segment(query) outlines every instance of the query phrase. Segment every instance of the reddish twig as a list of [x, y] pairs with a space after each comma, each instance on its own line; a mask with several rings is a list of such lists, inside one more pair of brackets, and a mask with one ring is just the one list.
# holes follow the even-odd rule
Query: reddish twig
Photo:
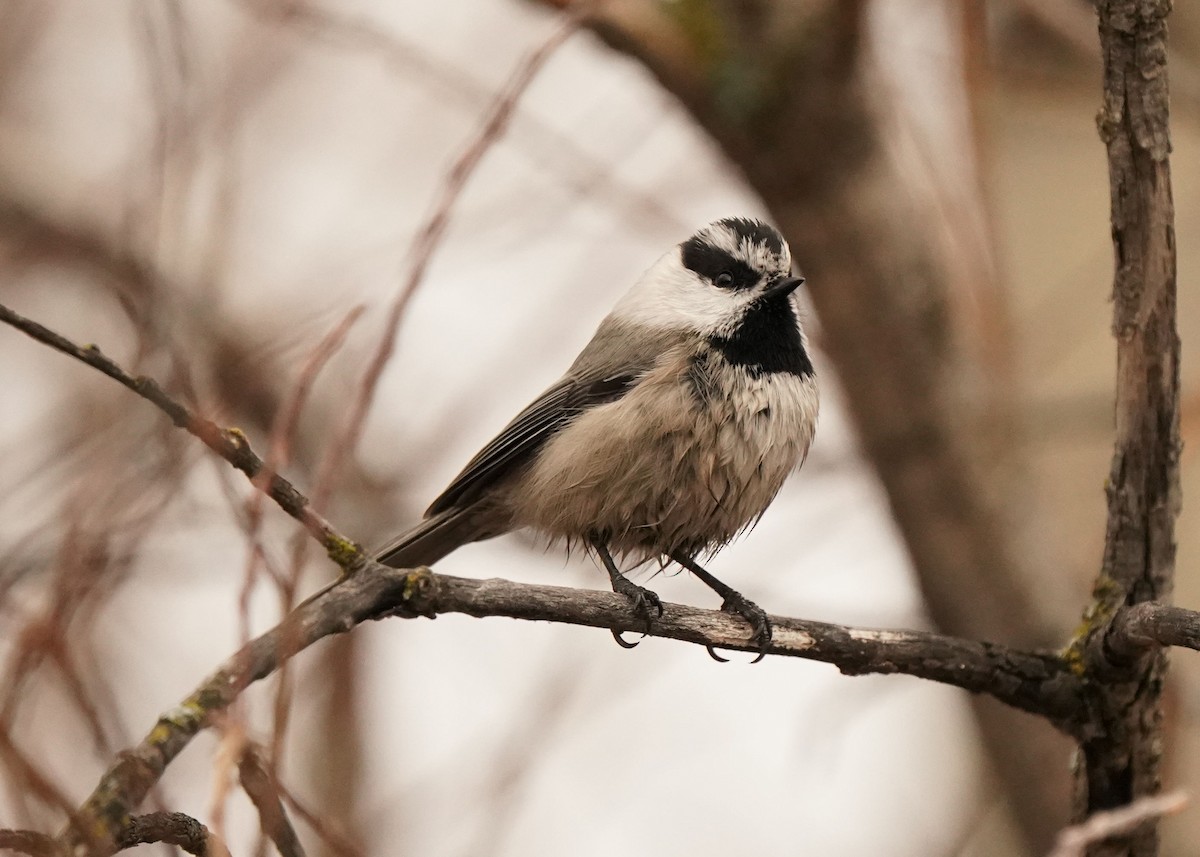
[[475, 136], [455, 161], [446, 174], [430, 214], [413, 239], [408, 252], [408, 271], [402, 287], [393, 301], [385, 321], [383, 335], [360, 380], [345, 421], [320, 466], [313, 496], [313, 507], [324, 510], [335, 487], [335, 479], [344, 459], [355, 448], [382, 373], [393, 355], [401, 321], [449, 224], [452, 213], [468, 182], [489, 150], [503, 135], [520, 98], [551, 56], [579, 28], [592, 3], [576, 3], [552, 35], [521, 62], [499, 94]]
[[[411, 80], [417, 80], [442, 104], [457, 104], [461, 109], [474, 111], [494, 101], [494, 94], [486, 82], [472, 74], [470, 69], [451, 64], [428, 52], [423, 43], [332, 4], [293, 0], [281, 4], [275, 0], [243, 0], [242, 6], [259, 19], [271, 21], [329, 45], [353, 51], [356, 55], [372, 54]], [[527, 112], [515, 114], [507, 135], [545, 169], [555, 171], [562, 182], [580, 195], [586, 194], [616, 208], [631, 222], [668, 226], [681, 233], [691, 226], [670, 210], [661, 199], [622, 181], [614, 172], [611, 158], [600, 159], [556, 127]], [[631, 139], [644, 140], [644, 135], [633, 133]]]
[[150, 402], [170, 418], [175, 425], [187, 431], [228, 462], [253, 480], [261, 477], [259, 487], [286, 512], [302, 524], [326, 549], [334, 560], [346, 570], [357, 554], [354, 545], [338, 535], [330, 523], [311, 508], [308, 499], [288, 481], [276, 473], [265, 472], [265, 463], [253, 450], [243, 434], [237, 429], [223, 428], [192, 411], [168, 395], [156, 381], [145, 376], [132, 376], [94, 346], [81, 347], [55, 332], [0, 305], [0, 321], [15, 327], [33, 338], [98, 370]]
[[241, 784], [258, 811], [262, 830], [276, 846], [281, 857], [305, 857], [305, 852], [285, 811], [276, 780], [258, 749], [253, 746], [246, 746], [238, 765]]
[[34, 831], [26, 830], [0, 830], [0, 850], [6, 850], [29, 855], [33, 857], [64, 857], [65, 852], [52, 836]]
[[[360, 304], [350, 310], [322, 339], [303, 362], [293, 385], [278, 411], [271, 429], [265, 467], [255, 483], [261, 490], [265, 484], [264, 479], [288, 466], [291, 459], [291, 447], [303, 407], [307, 400], [317, 376], [343, 343], [351, 328], [365, 310]], [[264, 494], [262, 490], [254, 493], [247, 503], [247, 535], [251, 545], [251, 552], [239, 601], [239, 610], [242, 644], [248, 643], [251, 636], [249, 624], [249, 602], [261, 568], [267, 561], [259, 537], [263, 513], [262, 506]], [[278, 748], [282, 745], [286, 729], [291, 687], [289, 673], [285, 668], [281, 673], [274, 709], [272, 766], [278, 763]], [[276, 573], [272, 576], [279, 590], [281, 609], [284, 613], [293, 608], [302, 564], [297, 560], [287, 575]]]
[[339, 857], [364, 857], [363, 849], [348, 837], [345, 832], [332, 826], [297, 798], [281, 783], [277, 783], [280, 795], [284, 801], [301, 820], [310, 827], [328, 848], [332, 852]]

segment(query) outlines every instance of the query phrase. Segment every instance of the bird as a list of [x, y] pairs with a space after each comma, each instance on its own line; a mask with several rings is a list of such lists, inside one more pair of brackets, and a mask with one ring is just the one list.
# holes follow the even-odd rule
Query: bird
[[[431, 565], [462, 545], [529, 528], [547, 541], [594, 554], [607, 573], [612, 590], [625, 596], [649, 629], [654, 615], [664, 615], [658, 594], [631, 581], [624, 572], [657, 561], [662, 569], [675, 562], [722, 597], [722, 610], [745, 618], [760, 661], [770, 645], [773, 630], [765, 610], [709, 573], [700, 563], [757, 523], [789, 475], [803, 464], [815, 434], [819, 407], [819, 389], [793, 292], [806, 281], [793, 273], [790, 247], [776, 228], [754, 218], [730, 217], [707, 224], [659, 258], [617, 302], [567, 371], [485, 445], [432, 503], [417, 525], [388, 542], [374, 554], [380, 563], [397, 569]], [[633, 647], [616, 632], [617, 643]]]

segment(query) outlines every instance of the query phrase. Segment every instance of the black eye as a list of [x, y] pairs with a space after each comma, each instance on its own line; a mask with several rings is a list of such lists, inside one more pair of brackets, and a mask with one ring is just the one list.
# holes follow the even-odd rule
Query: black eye
[[727, 288], [733, 284], [733, 276], [730, 272], [726, 271], [721, 273], [715, 278], [714, 282], [718, 287]]

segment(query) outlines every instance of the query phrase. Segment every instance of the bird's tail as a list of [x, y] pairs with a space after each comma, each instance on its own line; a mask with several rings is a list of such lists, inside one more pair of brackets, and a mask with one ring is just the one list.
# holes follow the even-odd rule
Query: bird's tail
[[470, 506], [463, 508], [451, 508], [426, 518], [410, 530], [395, 538], [377, 551], [375, 557], [378, 562], [394, 568], [408, 568], [433, 564], [462, 545], [495, 535], [484, 531], [479, 522], [479, 517]]
[[[410, 530], [395, 538], [376, 553], [375, 557], [378, 562], [393, 568], [411, 568], [434, 563], [462, 545], [496, 535], [480, 524], [478, 515], [470, 507], [448, 509], [425, 519]], [[326, 585], [305, 599], [296, 609], [302, 608], [321, 597], [347, 580], [345, 575]]]

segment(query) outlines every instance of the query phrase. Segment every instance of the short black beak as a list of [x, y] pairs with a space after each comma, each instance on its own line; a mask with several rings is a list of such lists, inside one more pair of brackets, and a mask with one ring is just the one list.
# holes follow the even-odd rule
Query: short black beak
[[805, 277], [785, 277], [777, 280], [768, 285], [762, 294], [762, 298], [767, 299], [788, 295], [805, 282]]

